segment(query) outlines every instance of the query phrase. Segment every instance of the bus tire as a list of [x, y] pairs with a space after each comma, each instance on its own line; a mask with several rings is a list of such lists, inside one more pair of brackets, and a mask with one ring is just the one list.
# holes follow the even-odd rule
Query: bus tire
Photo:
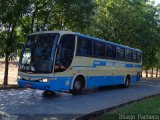
[[44, 91], [43, 93], [43, 97], [51, 97], [56, 96], [56, 93], [52, 91]]
[[82, 76], [78, 76], [74, 81], [73, 86], [73, 88], [70, 92], [74, 95], [76, 95], [81, 92], [84, 87], [84, 80]]
[[123, 88], [128, 88], [130, 85], [130, 75], [127, 75], [125, 79], [125, 83], [123, 84]]

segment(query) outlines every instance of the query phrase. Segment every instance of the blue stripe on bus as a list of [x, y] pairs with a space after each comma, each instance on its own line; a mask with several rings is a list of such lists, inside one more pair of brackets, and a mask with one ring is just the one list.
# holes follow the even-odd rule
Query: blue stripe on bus
[[133, 68], [134, 67], [133, 64], [126, 64], [126, 67], [129, 68]]
[[92, 88], [101, 86], [105, 86], [114, 85], [123, 84], [124, 82], [124, 80], [125, 76], [89, 76], [91, 77], [86, 77], [87, 81], [87, 88]]
[[[22, 87], [27, 87], [35, 89], [45, 90], [54, 91], [59, 91], [70, 90], [71, 88], [73, 77], [69, 76], [67, 77], [58, 77], [58, 79], [56, 80], [51, 80], [48, 82], [38, 82], [28, 81], [23, 79], [19, 79], [18, 81], [18, 85]], [[91, 88], [95, 87], [104, 86], [117, 85], [124, 84], [124, 82], [125, 76], [86, 76], [86, 88]], [[139, 80], [137, 76], [135, 75], [131, 75], [131, 83], [135, 83]], [[68, 81], [68, 85], [66, 85], [66, 81]], [[71, 79], [68, 79], [69, 78]]]
[[135, 65], [136, 68], [142, 68], [142, 65]]
[[106, 61], [94, 61], [93, 65], [94, 67], [99, 66], [106, 66]]
[[93, 68], [93, 66], [72, 66], [72, 68]]
[[132, 64], [128, 64], [117, 62], [113, 62], [99, 61], [94, 61], [93, 65], [91, 66], [72, 66], [72, 68], [95, 68], [97, 66], [105, 66], [116, 67], [120, 67], [133, 68], [140, 68], [143, 66], [141, 65]]
[[[87, 81], [87, 88], [92, 88], [101, 86], [105, 86], [118, 85], [124, 84], [125, 76], [89, 76], [91, 77], [86, 77]], [[136, 75], [132, 75], [131, 78], [131, 84], [133, 84], [137, 82], [138, 80]]]

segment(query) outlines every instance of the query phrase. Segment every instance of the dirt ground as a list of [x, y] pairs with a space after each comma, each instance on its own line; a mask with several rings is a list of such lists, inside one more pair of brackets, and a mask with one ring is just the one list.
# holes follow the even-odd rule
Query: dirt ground
[[[11, 62], [10, 62], [9, 66], [8, 79], [8, 83], [11, 84], [17, 84], [16, 79], [17, 79], [18, 65], [18, 61], [13, 61]], [[0, 84], [3, 84], [4, 75], [5, 65], [3, 61], [0, 61]]]

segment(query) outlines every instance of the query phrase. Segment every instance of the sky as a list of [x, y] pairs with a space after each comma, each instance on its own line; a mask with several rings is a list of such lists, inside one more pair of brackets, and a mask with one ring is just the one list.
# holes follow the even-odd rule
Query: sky
[[160, 0], [155, 0], [155, 1], [156, 6], [159, 2], [160, 4]]

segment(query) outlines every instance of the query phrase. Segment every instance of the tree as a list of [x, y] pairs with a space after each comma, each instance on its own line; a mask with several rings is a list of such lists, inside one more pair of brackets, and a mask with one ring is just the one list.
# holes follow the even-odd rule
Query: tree
[[9, 56], [16, 50], [17, 46], [17, 42], [15, 38], [16, 36], [15, 30], [17, 25], [18, 25], [20, 19], [22, 18], [23, 14], [26, 14], [26, 11], [29, 5], [29, 0], [11, 0], [13, 1], [7, 0], [0, 0], [0, 9], [1, 7], [0, 16], [0, 21], [2, 24], [4, 28], [0, 35], [1, 37], [1, 44], [4, 46], [0, 49], [4, 52], [5, 56], [5, 67], [4, 80], [3, 84], [6, 85], [8, 85], [8, 74], [9, 60]]
[[32, 3], [31, 7], [30, 8], [30, 14], [24, 17], [26, 20], [26, 18], [30, 18], [30, 23], [29, 23], [31, 27], [31, 33], [34, 32], [38, 31], [51, 30], [68, 30], [82, 32], [84, 33], [86, 28], [91, 25], [92, 20], [91, 19], [92, 14], [93, 16], [94, 2], [91, 0], [72, 0], [68, 1], [60, 0], [49, 0], [47, 1], [39, 0], [37, 1]]
[[93, 36], [101, 38], [110, 41], [141, 49], [143, 52], [143, 64], [144, 68], [148, 69], [154, 67], [156, 64], [156, 52], [159, 48], [160, 44], [160, 39], [159, 35], [160, 31], [156, 28], [159, 26], [158, 21], [159, 20], [157, 16], [158, 11], [156, 7], [151, 4], [149, 4], [146, 0], [142, 0], [138, 1], [134, 0], [130, 1], [131, 0], [122, 0], [118, 1], [110, 0], [104, 1], [106, 0], [97, 0], [97, 7], [95, 17], [95, 23], [90, 32]]

